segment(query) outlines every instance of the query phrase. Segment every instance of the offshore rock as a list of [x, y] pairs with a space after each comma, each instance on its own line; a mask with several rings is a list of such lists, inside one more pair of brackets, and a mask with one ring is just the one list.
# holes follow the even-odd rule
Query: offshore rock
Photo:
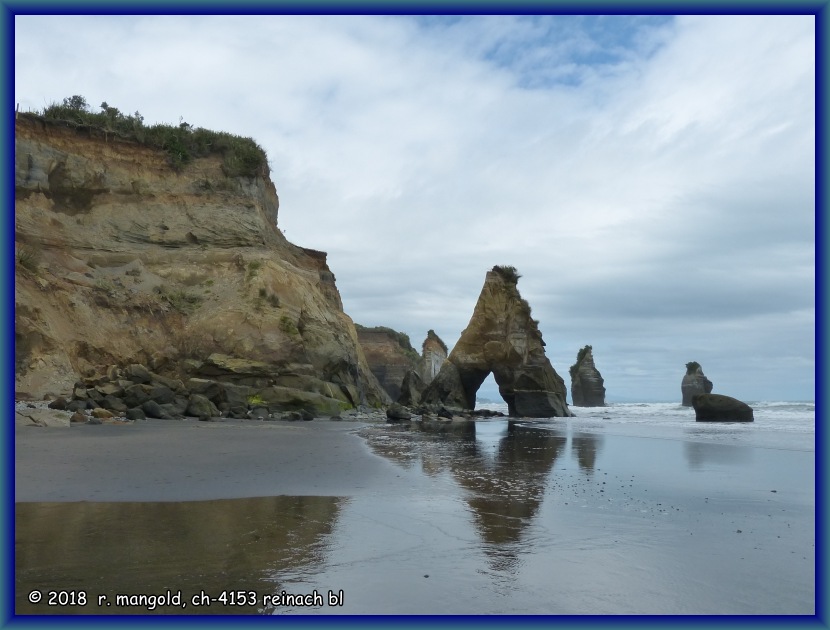
[[492, 373], [511, 416], [539, 417], [572, 416], [566, 402], [566, 388], [563, 380], [556, 372], [544, 352], [544, 343], [536, 321], [532, 319], [529, 305], [520, 295], [517, 287], [518, 275], [513, 267], [496, 266], [487, 273], [483, 287], [469, 324], [438, 373], [421, 396], [421, 403], [427, 405], [443, 404], [469, 410], [474, 409], [476, 392], [488, 375]]
[[705, 376], [699, 363], [693, 361], [686, 364], [687, 371], [683, 378], [681, 385], [682, 401], [682, 406], [692, 406], [692, 400], [695, 395], [700, 394], [708, 394], [712, 392], [713, 386], [712, 382]]
[[754, 422], [753, 409], [745, 403], [729, 396], [706, 393], [693, 396], [692, 403], [696, 416], [696, 421]]
[[598, 407], [605, 406], [605, 393], [604, 380], [595, 365], [592, 353], [592, 346], [586, 344], [578, 353], [576, 363], [570, 367], [572, 402], [574, 406], [585, 407]]

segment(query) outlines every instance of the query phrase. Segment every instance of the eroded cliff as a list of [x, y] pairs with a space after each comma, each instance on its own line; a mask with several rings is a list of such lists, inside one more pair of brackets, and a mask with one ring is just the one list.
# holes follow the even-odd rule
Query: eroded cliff
[[265, 365], [267, 376], [309, 375], [338, 387], [353, 404], [379, 404], [389, 400], [370, 371], [350, 318], [345, 313], [325, 253], [289, 244], [277, 227], [278, 196], [266, 169], [254, 176], [229, 176], [221, 154], [215, 152], [173, 169], [168, 153], [128, 139], [50, 123], [35, 115], [20, 115], [15, 124], [15, 387], [19, 397], [40, 398], [71, 392], [76, 381], [112, 365], [145, 364], [157, 372], [182, 377], [197, 375], [207, 357], [216, 353]]

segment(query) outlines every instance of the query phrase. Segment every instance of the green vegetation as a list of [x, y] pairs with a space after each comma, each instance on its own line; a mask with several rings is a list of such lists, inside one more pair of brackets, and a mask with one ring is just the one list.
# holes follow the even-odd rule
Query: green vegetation
[[367, 332], [384, 333], [394, 339], [407, 355], [416, 360], [420, 360], [420, 356], [411, 344], [409, 336], [405, 333], [396, 331], [388, 327], [383, 326], [367, 327], [355, 323], [355, 327], [358, 332], [364, 331]]
[[262, 261], [254, 260], [248, 263], [248, 267], [247, 280], [252, 280], [257, 275], [258, 271], [262, 265]]
[[181, 290], [171, 290], [164, 285], [155, 289], [161, 299], [169, 304], [175, 310], [185, 315], [193, 313], [201, 304], [204, 297]]
[[254, 308], [258, 311], [262, 310], [266, 301], [274, 308], [280, 308], [280, 301], [278, 296], [270, 293], [266, 289], [261, 287], [258, 292], [258, 296], [254, 300]]
[[146, 146], [163, 150], [167, 153], [173, 169], [180, 170], [194, 159], [220, 153], [223, 158], [223, 171], [227, 177], [252, 177], [269, 172], [266, 152], [253, 139], [192, 126], [182, 121], [179, 125], [157, 124], [149, 126], [145, 125], [143, 116], [137, 111], [133, 114], [126, 114], [104, 102], [100, 106], [101, 112], [93, 112], [83, 95], [64, 98], [62, 103], [53, 103], [40, 112], [35, 114], [50, 122], [80, 129], [84, 129], [135, 141]]
[[500, 275], [504, 279], [509, 282], [516, 284], [521, 276], [517, 271], [517, 269], [513, 266], [495, 265], [492, 270]]
[[687, 375], [692, 375], [696, 373], [701, 367], [699, 363], [695, 361], [690, 362], [686, 363]]
[[433, 329], [429, 329], [427, 335], [428, 338], [432, 338], [434, 340], [438, 343], [445, 353], [448, 353], [448, 349], [446, 345], [441, 338], [437, 335]]
[[17, 248], [16, 253], [16, 265], [21, 267], [33, 273], [37, 273], [39, 271], [40, 263], [40, 253], [38, 250], [24, 245]]
[[265, 405], [265, 400], [258, 394], [254, 394], [247, 397], [247, 401], [248, 405], [253, 406], [251, 407]]
[[592, 350], [592, 345], [586, 345], [578, 351], [576, 362], [569, 369], [570, 374], [573, 379], [578, 371], [578, 367], [588, 352]]
[[291, 336], [299, 336], [300, 334], [299, 330], [296, 325], [291, 318], [287, 315], [282, 315], [279, 321], [279, 328], [285, 333]]

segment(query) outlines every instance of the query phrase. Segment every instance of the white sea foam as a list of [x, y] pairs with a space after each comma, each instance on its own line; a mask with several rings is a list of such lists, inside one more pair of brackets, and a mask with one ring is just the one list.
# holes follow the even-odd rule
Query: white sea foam
[[[778, 448], [814, 449], [816, 411], [814, 402], [770, 401], [747, 401], [753, 409], [754, 423], [736, 423], [696, 422], [693, 408], [683, 406], [679, 403], [611, 403], [604, 407], [583, 407], [569, 406], [575, 418], [556, 420], [574, 431], [599, 432], [632, 434], [656, 437], [668, 437], [733, 443], [737, 441], [751, 445]], [[507, 404], [503, 403], [481, 403], [479, 407], [507, 413]]]

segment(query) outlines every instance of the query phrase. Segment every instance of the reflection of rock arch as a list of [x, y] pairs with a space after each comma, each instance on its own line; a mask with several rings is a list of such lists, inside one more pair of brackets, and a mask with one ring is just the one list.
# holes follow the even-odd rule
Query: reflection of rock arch
[[520, 297], [517, 287], [518, 275], [513, 268], [497, 266], [488, 272], [471, 320], [439, 372], [422, 395], [421, 402], [428, 404], [442, 404], [468, 409], [475, 408], [475, 394], [488, 375], [492, 373], [511, 416], [544, 417], [571, 416], [566, 401], [566, 390], [563, 379], [558, 375], [545, 355], [544, 342], [536, 320], [532, 319], [529, 304]]
[[586, 472], [592, 472], [595, 468], [597, 454], [602, 441], [602, 436], [588, 433], [573, 434], [571, 443], [571, 447], [577, 459], [580, 469]]
[[471, 493], [466, 501], [471, 509], [479, 532], [484, 542], [493, 545], [517, 542], [537, 512], [543, 500], [549, 473], [566, 446], [566, 438], [542, 429], [519, 426], [512, 424], [506, 435], [499, 441], [493, 463], [487, 464], [475, 441], [468, 441], [464, 447], [467, 451], [466, 457], [456, 458], [451, 462], [450, 470], [460, 486]]

